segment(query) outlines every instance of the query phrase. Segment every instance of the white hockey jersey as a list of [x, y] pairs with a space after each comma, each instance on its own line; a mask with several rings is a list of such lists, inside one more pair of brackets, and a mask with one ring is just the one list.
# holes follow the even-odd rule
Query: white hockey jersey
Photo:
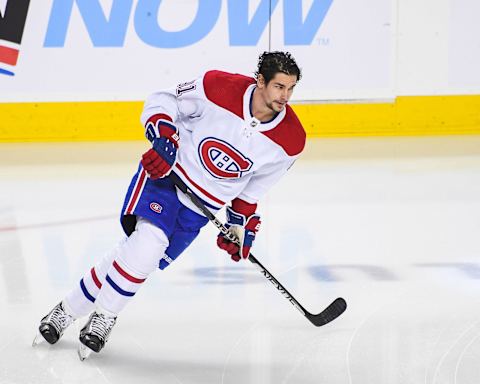
[[[157, 114], [167, 115], [178, 128], [180, 138], [176, 161], [173, 170], [200, 199], [214, 212], [237, 197], [249, 203], [256, 203], [267, 191], [290, 167], [304, 148], [306, 135], [302, 126], [292, 109], [288, 105], [269, 122], [260, 122], [251, 114], [251, 102], [256, 83], [254, 78], [218, 71], [209, 71], [196, 80], [181, 84], [174, 88], [156, 92], [147, 98], [141, 118], [144, 127], [149, 118]], [[199, 212], [187, 198], [179, 190], [178, 197], [182, 203], [195, 211]]]

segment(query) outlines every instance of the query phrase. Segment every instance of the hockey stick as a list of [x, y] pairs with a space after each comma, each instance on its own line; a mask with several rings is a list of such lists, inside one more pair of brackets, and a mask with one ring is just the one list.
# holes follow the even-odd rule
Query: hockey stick
[[[318, 327], [327, 324], [342, 314], [346, 309], [347, 305], [345, 300], [340, 297], [336, 299], [326, 308], [321, 312], [317, 314], [313, 314], [307, 311], [269, 271], [250, 253], [248, 258], [259, 270], [278, 290], [283, 296], [313, 324]], [[212, 212], [208, 210], [205, 206], [197, 197], [175, 173], [171, 172], [169, 176], [172, 181], [189, 199], [220, 231], [227, 239], [233, 242], [239, 243], [238, 239], [224, 226], [222, 222], [218, 220]]]

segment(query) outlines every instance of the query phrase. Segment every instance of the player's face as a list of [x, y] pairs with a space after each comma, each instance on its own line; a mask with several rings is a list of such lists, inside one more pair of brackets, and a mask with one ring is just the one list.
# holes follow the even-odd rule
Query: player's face
[[292, 94], [297, 81], [297, 75], [289, 75], [279, 72], [266, 84], [264, 78], [260, 74], [257, 86], [262, 90], [262, 98], [266, 106], [273, 112], [278, 113], [284, 109]]

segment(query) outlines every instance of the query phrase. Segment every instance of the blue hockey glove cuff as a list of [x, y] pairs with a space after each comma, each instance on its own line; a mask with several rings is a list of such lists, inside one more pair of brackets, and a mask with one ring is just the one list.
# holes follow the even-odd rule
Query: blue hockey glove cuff
[[229, 230], [232, 233], [238, 238], [239, 244], [234, 243], [225, 238], [222, 234], [219, 234], [217, 238], [217, 246], [231, 255], [232, 260], [238, 261], [242, 258], [248, 258], [251, 248], [255, 239], [256, 234], [260, 228], [260, 215], [254, 213], [247, 217], [243, 214], [236, 211], [231, 207], [227, 207], [226, 210], [227, 221], [225, 225]]
[[142, 165], [152, 179], [162, 178], [169, 174], [176, 160], [177, 152], [179, 144], [179, 140], [178, 129], [171, 123], [171, 119], [165, 115], [154, 115], [146, 122], [146, 136], [152, 144], [152, 148], [143, 155], [141, 161]]

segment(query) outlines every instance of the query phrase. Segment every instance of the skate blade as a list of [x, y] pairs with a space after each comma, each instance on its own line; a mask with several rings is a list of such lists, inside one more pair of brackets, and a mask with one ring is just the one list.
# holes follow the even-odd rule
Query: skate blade
[[78, 353], [78, 355], [81, 361], [83, 361], [87, 359], [93, 351], [82, 343], [80, 343], [80, 344], [77, 351]]
[[46, 341], [43, 336], [42, 336], [40, 332], [38, 332], [35, 337], [32, 343], [32, 347], [36, 347], [35, 346], [40, 344]]

